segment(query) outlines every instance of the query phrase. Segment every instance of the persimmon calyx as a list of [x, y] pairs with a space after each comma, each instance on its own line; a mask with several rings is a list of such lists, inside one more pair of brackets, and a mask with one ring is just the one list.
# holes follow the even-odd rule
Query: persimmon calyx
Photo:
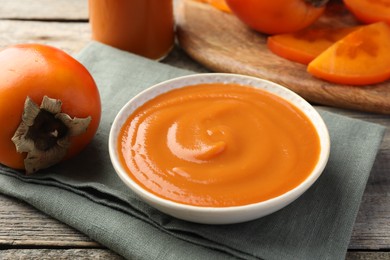
[[306, 2], [317, 8], [319, 8], [324, 6], [330, 1], [328, 0], [305, 0], [305, 2]]
[[44, 96], [40, 107], [28, 97], [26, 98], [21, 122], [12, 138], [18, 153], [27, 153], [24, 163], [27, 174], [31, 174], [37, 171], [51, 166], [61, 161], [65, 156], [70, 145], [70, 137], [80, 135], [86, 131], [91, 121], [91, 117], [81, 118], [72, 118], [68, 115], [61, 112], [62, 103], [59, 99], [54, 99]]

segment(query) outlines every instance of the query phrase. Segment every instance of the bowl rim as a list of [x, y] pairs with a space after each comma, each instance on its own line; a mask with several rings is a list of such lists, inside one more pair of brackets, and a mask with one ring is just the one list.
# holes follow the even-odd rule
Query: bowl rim
[[[184, 210], [189, 212], [194, 211], [202, 213], [228, 213], [235, 212], [239, 210], [250, 211], [262, 208], [274, 207], [284, 202], [290, 203], [301, 195], [312, 186], [315, 181], [319, 178], [328, 162], [330, 151], [330, 138], [328, 129], [323, 119], [316, 109], [303, 98], [291, 90], [277, 83], [264, 79], [256, 77], [231, 73], [196, 73], [188, 75], [176, 77], [153, 85], [140, 92], [129, 100], [118, 112], [111, 126], [109, 134], [109, 155], [113, 166], [120, 179], [135, 193], [142, 198], [155, 204], [161, 205], [165, 208], [172, 208]], [[222, 83], [214, 79], [217, 78], [227, 79], [226, 83], [234, 83], [257, 88], [276, 94], [269, 90], [277, 89], [298, 100], [305, 109], [286, 98], [277, 94], [276, 95], [286, 100], [296, 107], [306, 115], [315, 128], [320, 140], [320, 153], [318, 161], [309, 176], [297, 186], [290, 190], [278, 196], [266, 200], [244, 205], [222, 207], [200, 206], [186, 204], [169, 200], [158, 196], [146, 190], [135, 182], [126, 172], [121, 163], [117, 155], [117, 134], [122, 127], [121, 118], [126, 117], [133, 113], [136, 107], [132, 109], [130, 107], [134, 102], [142, 97], [146, 96], [156, 90], [172, 83], [178, 83], [180, 86], [167, 89], [159, 93], [146, 98], [142, 104], [159, 95], [170, 91], [174, 89], [204, 83]], [[243, 83], [243, 81], [253, 81], [267, 85], [270, 89], [265, 89], [261, 87]], [[188, 80], [192, 81], [185, 84], [180, 83]], [[313, 116], [316, 121], [313, 123]]]

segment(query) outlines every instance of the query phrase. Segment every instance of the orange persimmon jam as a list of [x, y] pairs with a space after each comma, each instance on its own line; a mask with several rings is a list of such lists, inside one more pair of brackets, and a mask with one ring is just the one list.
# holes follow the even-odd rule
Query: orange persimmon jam
[[118, 145], [120, 160], [130, 177], [140, 186], [159, 197], [184, 204], [209, 207], [224, 207], [245, 205], [264, 201], [280, 195], [296, 187], [308, 177], [319, 159], [320, 149], [319, 137], [314, 126], [303, 112], [287, 101], [273, 94], [257, 88], [230, 83], [206, 83], [176, 89], [157, 96], [135, 110], [125, 122], [119, 134]]

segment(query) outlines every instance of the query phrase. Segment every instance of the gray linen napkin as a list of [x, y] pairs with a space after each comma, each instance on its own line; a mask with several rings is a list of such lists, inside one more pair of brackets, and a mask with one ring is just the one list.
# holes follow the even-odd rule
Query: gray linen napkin
[[232, 258], [257, 259], [343, 259], [346, 253], [354, 222], [368, 177], [384, 132], [384, 127], [322, 111], [320, 111], [329, 129], [332, 145], [329, 162], [323, 174], [311, 189], [289, 206], [275, 213], [257, 220], [241, 224], [217, 226], [196, 224], [183, 221], [165, 215], [145, 204], [124, 186], [115, 173], [109, 159], [107, 143], [110, 126], [117, 112], [130, 98], [149, 86], [167, 79], [192, 73], [149, 60], [97, 43], [91, 43], [77, 57], [89, 70], [95, 78], [100, 90], [103, 108], [101, 125], [96, 136], [90, 145], [78, 156], [35, 175], [28, 177], [19, 172], [0, 165], [0, 192], [23, 200], [50, 215], [77, 229], [126, 258], [137, 259], [227, 259]]

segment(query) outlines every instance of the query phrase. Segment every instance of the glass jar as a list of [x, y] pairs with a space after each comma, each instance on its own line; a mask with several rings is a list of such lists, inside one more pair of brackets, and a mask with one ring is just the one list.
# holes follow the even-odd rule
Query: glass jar
[[89, 16], [92, 33], [92, 39], [117, 48], [127, 51], [152, 59], [158, 60], [166, 56], [172, 48], [174, 43], [174, 25], [173, 0], [89, 0]]

